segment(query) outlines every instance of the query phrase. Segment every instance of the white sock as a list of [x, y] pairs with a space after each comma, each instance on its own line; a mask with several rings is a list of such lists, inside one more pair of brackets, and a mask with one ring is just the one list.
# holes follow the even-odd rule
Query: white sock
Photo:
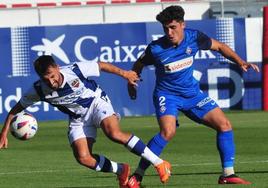
[[122, 169], [121, 171], [122, 167], [121, 168], [122, 165], [117, 163], [113, 161], [109, 161], [111, 162], [112, 172], [115, 173], [121, 173]]
[[156, 155], [147, 147], [145, 147], [143, 154], [142, 152], [142, 157], [143, 157], [147, 160], [151, 162], [154, 166], [156, 166], [162, 163], [164, 161], [161, 159]]
[[133, 135], [128, 142], [126, 147], [131, 151], [136, 154], [141, 156], [150, 162], [155, 166], [156, 166], [164, 161], [161, 159], [150, 150], [137, 136]]
[[234, 167], [225, 167], [227, 168], [223, 168], [223, 176], [226, 176], [224, 177], [229, 176], [231, 176], [229, 175], [235, 174], [234, 171]]

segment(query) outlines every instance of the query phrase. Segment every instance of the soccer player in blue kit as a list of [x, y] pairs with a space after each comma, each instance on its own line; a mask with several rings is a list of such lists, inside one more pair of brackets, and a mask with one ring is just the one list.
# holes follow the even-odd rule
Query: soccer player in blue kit
[[[251, 183], [237, 176], [234, 170], [235, 146], [233, 136], [232, 126], [230, 122], [215, 102], [214, 100], [200, 90], [199, 83], [193, 76], [193, 69], [194, 57], [198, 50], [212, 50], [218, 52], [228, 59], [239, 65], [244, 72], [251, 68], [258, 72], [260, 71], [257, 65], [247, 63], [240, 58], [230, 47], [216, 40], [211, 38], [199, 31], [185, 28], [184, 15], [184, 9], [180, 6], [169, 6], [157, 15], [156, 18], [162, 25], [165, 35], [157, 40], [151, 42], [148, 46], [145, 51], [134, 64], [132, 69], [140, 75], [144, 66], [151, 65], [155, 66], [156, 82], [153, 97], [155, 111], [160, 128], [160, 132], [149, 141], [147, 145], [155, 154], [160, 155], [162, 151], [175, 134], [178, 123], [177, 119], [179, 111], [183, 113], [195, 122], [201, 123], [213, 129], [217, 132], [216, 141], [217, 139], [217, 147], [220, 155], [222, 166], [222, 174], [218, 180], [218, 184], [249, 184]], [[150, 164], [142, 158], [135, 172], [131, 177], [129, 181], [133, 188], [138, 188], [146, 170]], [[132, 99], [136, 99], [136, 86], [128, 83], [128, 88], [129, 94]]]
[[119, 119], [116, 115], [108, 96], [92, 78], [99, 76], [101, 71], [115, 74], [124, 78], [130, 83], [135, 84], [134, 81], [139, 79], [137, 74], [133, 71], [125, 71], [109, 63], [101, 62], [95, 63], [81, 62], [77, 62], [71, 65], [60, 67], [54, 60], [52, 56], [44, 55], [38, 58], [34, 63], [35, 70], [40, 78], [32, 86], [23, 96], [17, 104], [12, 108], [8, 114], [1, 132], [0, 133], [0, 149], [8, 147], [8, 141], [7, 137], [11, 121], [15, 114], [20, 112], [39, 101], [43, 101], [47, 102], [69, 116], [68, 138], [77, 162], [86, 167], [99, 172], [107, 172], [116, 174], [118, 178], [120, 188], [127, 188], [128, 179], [130, 174], [130, 168], [128, 164], [115, 162], [100, 154], [93, 153], [93, 146], [96, 140], [97, 134], [97, 129], [101, 128], [105, 134], [110, 140], [123, 145], [133, 153], [137, 155], [145, 158], [151, 162], [155, 167], [162, 182], [168, 181], [170, 174], [165, 171], [171, 167], [168, 162], [161, 159], [155, 154], [135, 135], [121, 131], [119, 123]]

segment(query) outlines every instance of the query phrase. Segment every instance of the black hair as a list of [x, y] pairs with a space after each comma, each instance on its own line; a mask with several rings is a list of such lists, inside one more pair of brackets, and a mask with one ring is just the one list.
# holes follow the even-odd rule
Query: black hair
[[34, 61], [34, 66], [36, 73], [40, 76], [41, 76], [45, 75], [47, 71], [50, 66], [55, 67], [57, 67], [57, 65], [52, 56], [48, 55], [43, 55], [41, 56]]
[[184, 13], [185, 15], [184, 9], [180, 6], [176, 5], [176, 6], [174, 5], [172, 6], [170, 6], [166, 8], [156, 16], [156, 20], [160, 22], [163, 25], [171, 23], [174, 19], [175, 20], [179, 22], [183, 22], [184, 20]]

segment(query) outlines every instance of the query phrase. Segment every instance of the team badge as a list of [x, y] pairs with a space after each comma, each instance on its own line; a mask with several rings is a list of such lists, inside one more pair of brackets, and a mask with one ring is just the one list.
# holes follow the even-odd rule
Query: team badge
[[166, 111], [166, 107], [165, 106], [161, 106], [160, 108], [160, 112], [163, 113]]
[[186, 52], [186, 54], [190, 55], [192, 51], [193, 50], [189, 47], [187, 47]]
[[71, 84], [72, 86], [77, 88], [78, 86], [79, 88], [79, 79], [75, 79]]

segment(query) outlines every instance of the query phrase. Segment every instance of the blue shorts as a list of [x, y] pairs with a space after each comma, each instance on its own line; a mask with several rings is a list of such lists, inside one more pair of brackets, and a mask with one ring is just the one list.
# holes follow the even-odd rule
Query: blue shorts
[[198, 123], [202, 123], [202, 120], [205, 115], [210, 111], [218, 106], [215, 101], [211, 99], [208, 95], [200, 91], [196, 96], [190, 97], [188, 98], [175, 95], [168, 94], [161, 92], [154, 93], [154, 97], [153, 97], [156, 115], [158, 119], [162, 116], [167, 115], [172, 115], [176, 117], [176, 121], [180, 111], [182, 112], [191, 119]]

